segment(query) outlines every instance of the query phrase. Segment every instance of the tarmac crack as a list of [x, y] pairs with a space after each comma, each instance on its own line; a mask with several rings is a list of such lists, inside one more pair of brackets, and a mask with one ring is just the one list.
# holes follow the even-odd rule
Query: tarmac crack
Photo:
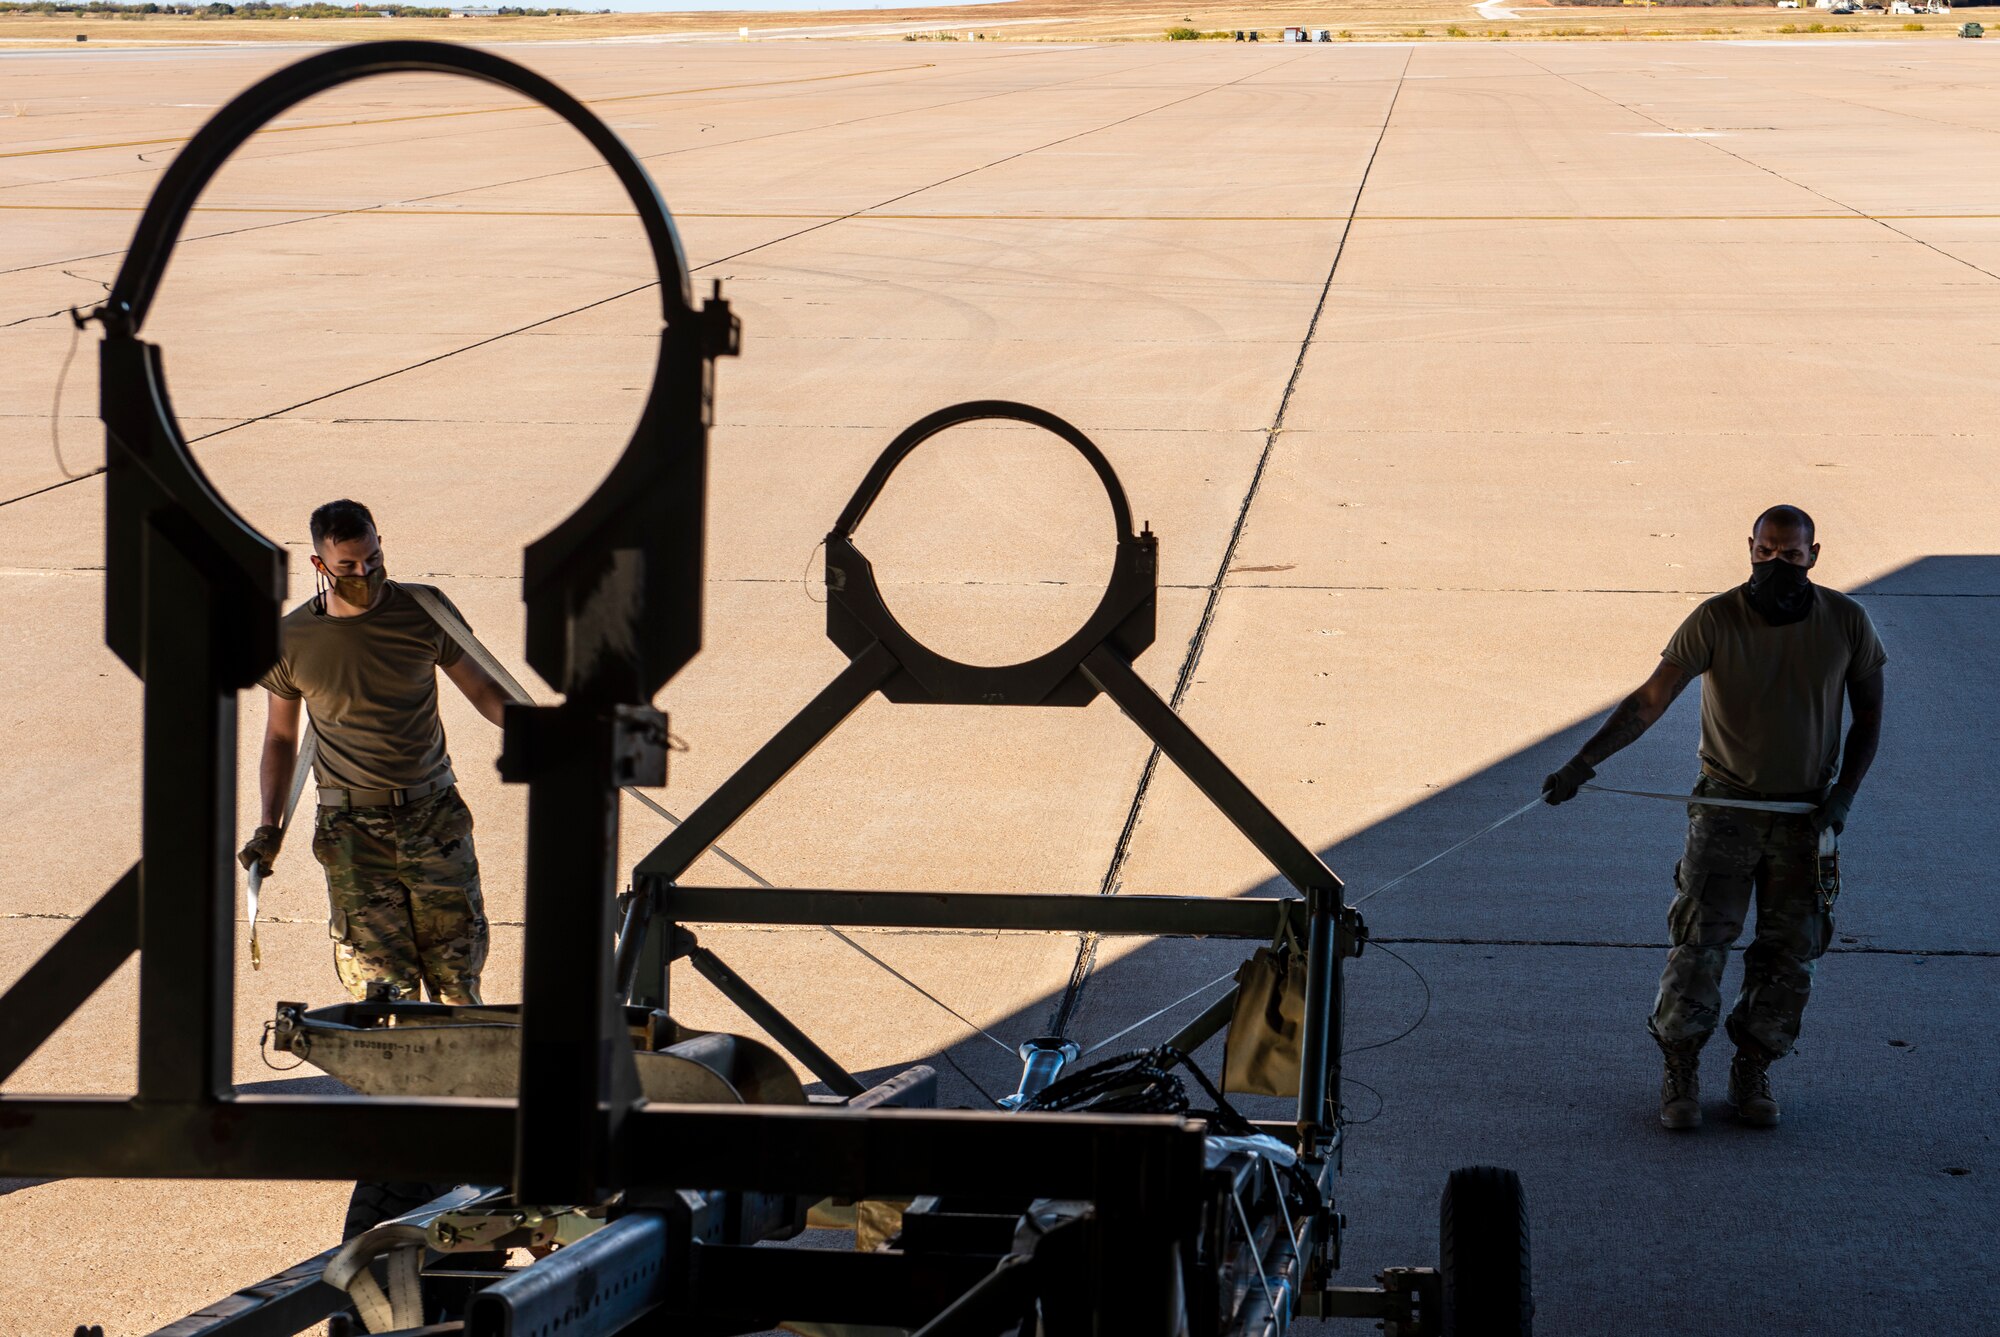
[[[1407, 52], [1355, 188], [1346, 219], [1334, 244], [1334, 253], [1257, 462], [1240, 505], [1215, 578], [1210, 582], [1204, 608], [1187, 648], [1168, 705], [1178, 714], [1197, 669], [1250, 513], [1254, 505], [1323, 313], [1370, 177], [1403, 90], [1415, 52], [1414, 46]], [[1116, 895], [1131, 844], [1162, 755], [1157, 745], [1151, 747], [1099, 889], [1099, 895]], [[1047, 1033], [1061, 1037], [1077, 1015], [1094, 968], [1101, 936], [1087, 931], [1081, 936], [1071, 975], [1051, 1015]]]

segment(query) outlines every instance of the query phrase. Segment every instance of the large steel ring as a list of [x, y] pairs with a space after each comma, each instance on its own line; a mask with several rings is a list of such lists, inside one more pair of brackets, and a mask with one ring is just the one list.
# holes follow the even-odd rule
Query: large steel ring
[[581, 134], [615, 174], [640, 217], [658, 274], [664, 323], [651, 391], [630, 442], [597, 490], [570, 516], [526, 550], [527, 659], [548, 682], [572, 698], [644, 703], [699, 648], [710, 358], [736, 352], [736, 326], [724, 302], [693, 305], [689, 270], [670, 212], [643, 166], [600, 118], [553, 82], [511, 61], [473, 48], [436, 42], [394, 41], [339, 47], [278, 70], [229, 102], [188, 141], [154, 191], [107, 301], [88, 314], [107, 331], [101, 355], [110, 516], [107, 538], [107, 641], [137, 671], [143, 603], [139, 554], [148, 518], [178, 508], [191, 517], [215, 553], [214, 567], [233, 569], [227, 620], [241, 631], [225, 652], [227, 677], [246, 686], [276, 657], [275, 608], [285, 595], [285, 553], [224, 502], [194, 459], [171, 406], [160, 350], [137, 337], [194, 202], [231, 155], [271, 120], [318, 92], [374, 75], [420, 72], [467, 76], [514, 91], [554, 112]]
[[[903, 668], [882, 690], [891, 701], [1002, 705], [1083, 705], [1099, 690], [1078, 670], [1085, 655], [1108, 640], [1129, 660], [1151, 644], [1155, 630], [1157, 551], [1152, 533], [1134, 533], [1130, 506], [1119, 479], [1100, 449], [1074, 425], [1040, 408], [1007, 401], [973, 401], [940, 409], [906, 428], [876, 460], [826, 539], [827, 636], [852, 659], [877, 642], [889, 649]], [[1022, 662], [1000, 666], [970, 665], [944, 655], [919, 642], [889, 611], [870, 563], [855, 544], [852, 536], [894, 472], [920, 444], [951, 427], [993, 419], [1037, 426], [1069, 444], [1091, 465], [1105, 489], [1112, 510], [1116, 545], [1111, 576], [1096, 609], [1078, 630], [1053, 650]]]

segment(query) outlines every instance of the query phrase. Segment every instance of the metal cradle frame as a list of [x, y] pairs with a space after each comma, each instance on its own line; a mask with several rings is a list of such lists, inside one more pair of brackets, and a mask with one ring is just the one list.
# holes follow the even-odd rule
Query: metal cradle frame
[[[1366, 931], [1357, 913], [1342, 903], [1340, 879], [1278, 819], [1139, 675], [1131, 661], [1155, 639], [1158, 543], [1150, 531], [1135, 533], [1128, 499], [1106, 457], [1084, 433], [1046, 410], [1004, 401], [979, 401], [941, 409], [905, 429], [878, 458], [826, 538], [827, 635], [849, 658], [848, 666], [638, 864], [619, 959], [619, 977], [632, 1002], [667, 1007], [669, 962], [700, 950], [682, 924], [696, 922], [1067, 931], [1146, 935], [1196, 934], [1272, 940], [1287, 916], [1302, 920], [1307, 984], [1296, 1130], [1302, 1149], [1315, 1157], [1338, 1149], [1342, 959], [1359, 951]], [[911, 892], [849, 892], [679, 886], [675, 880], [868, 698], [878, 692], [890, 702], [1022, 707], [1085, 706], [1102, 692], [1209, 798], [1296, 889], [1304, 900]], [[1004, 666], [975, 666], [951, 659], [920, 643], [893, 615], [854, 534], [895, 471], [922, 444], [950, 428], [978, 422], [1020, 423], [1042, 429], [1068, 444], [1091, 466], [1108, 495], [1116, 535], [1112, 574], [1096, 609], [1066, 642], [1031, 660]], [[837, 1092], [860, 1089], [769, 1005], [757, 1000], [745, 1008]], [[1229, 1018], [1228, 996], [1175, 1039], [1190, 1050], [1214, 1034]], [[714, 980], [713, 958], [697, 956], [695, 965]]]
[[[1153, 638], [1154, 556], [1102, 454], [1071, 426], [1023, 405], [963, 405], [917, 423], [880, 460], [828, 539], [829, 632], [850, 657], [848, 669], [640, 866], [623, 963], [613, 953], [619, 789], [665, 783], [667, 729], [651, 698], [699, 648], [704, 490], [713, 360], [737, 351], [736, 325], [720, 294], [697, 304], [671, 216], [639, 162], [583, 104], [520, 65], [467, 47], [391, 41], [316, 54], [258, 83], [220, 111], [182, 150], [156, 190], [108, 300], [87, 317], [102, 325], [102, 416], [107, 427], [106, 642], [144, 682], [142, 857], [0, 1000], [0, 1080], [11, 1074], [132, 954], [139, 956], [138, 1081], [132, 1097], [0, 1095], [0, 1175], [452, 1181], [509, 1187], [518, 1203], [615, 1203], [613, 1224], [474, 1295], [465, 1320], [470, 1332], [614, 1333], [652, 1311], [698, 1315], [710, 1331], [753, 1298], [811, 1288], [858, 1320], [946, 1331], [998, 1331], [1021, 1304], [1024, 1254], [1004, 1247], [986, 1271], [955, 1249], [874, 1255], [754, 1249], [756, 1197], [1082, 1201], [1086, 1219], [1052, 1225], [1031, 1256], [1062, 1260], [1078, 1331], [1172, 1332], [1187, 1259], [1215, 1192], [1201, 1124], [1180, 1117], [1017, 1114], [868, 1107], [675, 1107], [640, 1099], [620, 986], [663, 1003], [674, 928], [685, 920], [935, 924], [1268, 936], [1279, 914], [1303, 915], [1312, 976], [1296, 1139], [1325, 1185], [1338, 1155], [1340, 961], [1364, 934], [1333, 876], [1142, 682], [1130, 661]], [[309, 95], [364, 77], [401, 73], [464, 75], [516, 92], [557, 113], [604, 157], [639, 212], [661, 279], [662, 323], [655, 380], [630, 444], [595, 495], [524, 553], [528, 659], [562, 703], [507, 710], [501, 770], [528, 789], [527, 921], [517, 1100], [238, 1095], [231, 1080], [237, 698], [276, 657], [286, 553], [226, 505], [195, 460], [172, 412], [161, 351], [138, 335], [190, 207], [227, 157], [261, 127]], [[673, 885], [676, 876], [863, 698], [876, 690], [893, 700], [1076, 706], [1107, 693], [1304, 894], [1303, 902], [723, 891]], [[1110, 492], [1119, 530], [1117, 568], [1096, 615], [1069, 643], [1038, 659], [998, 670], [956, 664], [919, 646], [890, 616], [852, 533], [897, 462], [937, 430], [983, 417], [1041, 425], [1085, 454]], [[1272, 1292], [1269, 1259], [1289, 1241], [1296, 1265], [1329, 1261], [1338, 1217], [1304, 1221], [1241, 1183], [1227, 1191], [1258, 1214], [1248, 1254], [1273, 1308], [1411, 1317], [1425, 1308], [1407, 1284], [1342, 1296], [1315, 1274], [1315, 1297]], [[328, 1310], [306, 1264], [173, 1329], [177, 1333], [290, 1332]]]

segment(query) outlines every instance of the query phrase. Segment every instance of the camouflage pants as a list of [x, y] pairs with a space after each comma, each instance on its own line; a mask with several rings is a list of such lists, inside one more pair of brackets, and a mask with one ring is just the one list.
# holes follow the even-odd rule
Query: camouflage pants
[[479, 1004], [479, 981], [489, 944], [472, 833], [472, 814], [453, 786], [400, 807], [319, 808], [312, 849], [327, 873], [336, 973], [355, 999], [380, 996], [415, 1000], [426, 985], [434, 1002]]
[[[1807, 816], [1690, 805], [1686, 847], [1676, 870], [1677, 893], [1669, 910], [1670, 949], [1649, 1027], [1661, 1044], [1704, 1043], [1719, 1023], [1721, 982], [1729, 950], [1741, 933], [1753, 899], [1756, 907], [1755, 936], [1743, 955], [1743, 981], [1725, 1028], [1738, 1048], [1753, 1048], [1775, 1058], [1787, 1054], [1798, 1036], [1817, 961], [1832, 939], [1831, 897], [1821, 899], [1817, 836]], [[1759, 797], [1702, 777], [1693, 793], [1721, 797]]]

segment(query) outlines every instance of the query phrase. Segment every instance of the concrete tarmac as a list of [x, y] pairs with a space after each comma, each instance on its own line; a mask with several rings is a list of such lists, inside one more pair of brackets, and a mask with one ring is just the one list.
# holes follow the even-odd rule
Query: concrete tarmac
[[[1351, 972], [1347, 1270], [1435, 1262], [1435, 1196], [1452, 1165], [1514, 1165], [1529, 1189], [1543, 1332], [1984, 1333], [1996, 1291], [1996, 924], [1983, 892], [1994, 838], [1995, 346], [1988, 332], [2000, 287], [2000, 72], [1984, 44], [1250, 47], [838, 45], [522, 47], [513, 53], [594, 105], [643, 156], [677, 214], [698, 285], [719, 278], [745, 324], [744, 355], [718, 372], [705, 651], [661, 695], [683, 740], [663, 802], [691, 808], [841, 668], [823, 633], [815, 547], [876, 453], [909, 421], [959, 398], [1019, 398], [1069, 417], [1102, 445], [1161, 544], [1160, 633], [1140, 670], [1360, 896], [1529, 800], [1703, 596], [1740, 581], [1750, 518], [1780, 500], [1816, 514], [1826, 583], [1860, 594], [1889, 646], [1889, 727], [1846, 838], [1846, 893], [1799, 1054], [1773, 1070], [1786, 1125], [1755, 1135], [1728, 1122], [1716, 1047], [1706, 1130], [1671, 1138], [1654, 1123], [1658, 1062], [1646, 1032], [1681, 817], [1674, 806], [1598, 796], [1527, 814], [1364, 907], [1380, 942]], [[244, 516], [292, 547], [294, 597], [309, 595], [305, 515], [340, 494], [376, 509], [392, 575], [443, 587], [500, 656], [520, 665], [519, 551], [592, 490], [639, 411], [659, 308], [643, 245], [611, 178], [553, 118], [471, 83], [396, 77], [320, 97], [253, 140], [202, 199], [148, 323], [202, 466]], [[100, 297], [162, 167], [216, 106], [294, 51], [10, 54], [0, 126], [0, 874], [0, 982], [13, 980], [136, 857], [139, 689], [102, 644], [102, 449], [90, 335], [71, 358], [65, 309]], [[895, 707], [872, 701], [725, 839], [729, 851], [778, 884], [1231, 895], [1276, 889], [1255, 855], [1106, 702], [1078, 712]], [[1014, 1084], [1010, 1046], [1062, 1017], [1087, 1047], [1231, 968], [1241, 952], [1218, 943], [1119, 944], [1092, 955], [1062, 935], [858, 935], [953, 1010], [925, 1000], [822, 932], [711, 928], [702, 938], [855, 1071], [940, 1062], [949, 1104]], [[1059, 642], [1093, 607], [1111, 553], [1108, 509], [1075, 459], [1033, 433], [964, 429], [919, 451], [860, 533], [898, 616], [950, 653], [1000, 663]], [[334, 1240], [347, 1186], [0, 1181], [0, 1334], [143, 1333]], [[278, 998], [336, 1001], [319, 873], [295, 838], [265, 896], [264, 969], [237, 976], [236, 1074], [246, 1090], [321, 1089], [259, 1062], [258, 1031]], [[478, 832], [495, 942], [487, 997], [518, 992], [523, 800], [493, 773], [498, 736], [447, 689], [446, 726]], [[130, 1090], [136, 969], [128, 965], [5, 1086], [9, 1092]], [[1600, 777], [1605, 784], [1675, 790], [1694, 778], [1695, 693]], [[243, 700], [240, 813], [251, 826], [263, 701]], [[698, 1026], [745, 1026], [696, 981], [675, 1008]], [[627, 804], [629, 861], [665, 832]], [[695, 875], [743, 881], [713, 857]]]

